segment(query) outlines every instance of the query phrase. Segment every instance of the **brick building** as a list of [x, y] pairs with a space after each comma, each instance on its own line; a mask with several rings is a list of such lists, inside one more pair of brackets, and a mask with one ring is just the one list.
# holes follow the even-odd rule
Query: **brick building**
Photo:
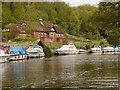
[[26, 23], [17, 24], [13, 24], [11, 23], [5, 26], [5, 28], [10, 28], [8, 29], [12, 30], [14, 29], [18, 31], [18, 35], [17, 33], [16, 37], [29, 38], [35, 38], [39, 39], [43, 42], [73, 42], [73, 40], [71, 39], [67, 39], [64, 37], [64, 33], [62, 29], [58, 26], [54, 24], [47, 24], [49, 23], [42, 24], [38, 22], [24, 22]]

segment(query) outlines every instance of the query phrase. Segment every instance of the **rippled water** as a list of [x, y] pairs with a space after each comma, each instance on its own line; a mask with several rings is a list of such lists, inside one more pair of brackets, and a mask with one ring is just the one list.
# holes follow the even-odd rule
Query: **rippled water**
[[60, 88], [58, 87], [65, 88], [117, 88], [118, 86], [118, 55], [101, 55], [91, 54], [85, 55], [79, 54], [81, 55], [72, 55], [60, 56], [56, 56], [49, 58], [45, 59], [31, 59], [24, 61], [20, 61], [5, 63], [0, 64], [0, 72], [3, 74], [1, 75], [2, 81], [2, 88]]

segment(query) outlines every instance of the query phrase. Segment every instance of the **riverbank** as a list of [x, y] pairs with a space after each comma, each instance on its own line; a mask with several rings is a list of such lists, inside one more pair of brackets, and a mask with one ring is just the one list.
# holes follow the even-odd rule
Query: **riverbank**
[[[38, 40], [34, 41], [30, 41], [22, 42], [14, 42], [10, 41], [6, 42], [0, 42], [0, 44], [6, 46], [10, 46], [10, 50], [12, 47], [18, 46], [21, 46], [27, 49], [28, 49], [29, 45], [32, 44], [36, 44], [40, 41]], [[83, 46], [87, 46], [86, 45], [90, 47], [91, 49], [93, 45], [100, 45], [100, 42], [102, 41], [91, 40], [87, 40], [85, 41], [75, 41], [74, 40], [73, 45], [74, 43], [77, 48], [83, 48]], [[61, 47], [63, 44], [64, 43], [58, 42], [44, 42], [44, 44], [48, 46], [52, 49], [56, 49]], [[104, 41], [104, 45], [102, 46], [107, 46], [110, 44], [106, 41]]]

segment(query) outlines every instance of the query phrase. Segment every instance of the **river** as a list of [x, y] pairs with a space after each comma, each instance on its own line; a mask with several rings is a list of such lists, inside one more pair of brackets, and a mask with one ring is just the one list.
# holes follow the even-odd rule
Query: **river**
[[79, 55], [70, 55], [60, 56], [56, 56], [49, 58], [36, 58], [20, 61], [12, 61], [8, 63], [1, 63], [0, 65], [0, 69], [1, 79], [2, 83], [1, 84], [2, 88], [118, 88], [118, 55], [104, 55], [94, 54], [90, 54], [84, 55], [86, 54], [81, 54]]

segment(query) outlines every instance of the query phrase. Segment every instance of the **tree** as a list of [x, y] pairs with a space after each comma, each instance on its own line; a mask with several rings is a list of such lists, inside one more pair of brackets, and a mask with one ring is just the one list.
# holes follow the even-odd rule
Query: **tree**
[[110, 44], [115, 46], [119, 45], [119, 33], [117, 32], [111, 31], [108, 36], [107, 39]]

